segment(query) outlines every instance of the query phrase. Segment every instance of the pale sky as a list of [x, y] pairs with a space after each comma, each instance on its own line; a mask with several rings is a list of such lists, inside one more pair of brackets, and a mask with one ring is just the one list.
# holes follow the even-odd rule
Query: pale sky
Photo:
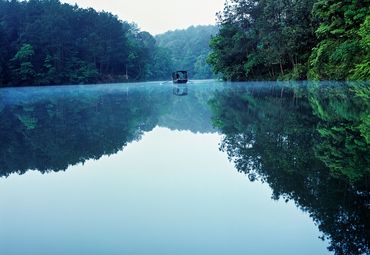
[[222, 11], [225, 0], [60, 0], [63, 2], [73, 4], [77, 3], [81, 7], [91, 7], [99, 11], [104, 10], [112, 13], [117, 16], [122, 20], [136, 23], [142, 31], [147, 31], [154, 35], [165, 32], [169, 30], [180, 29], [186, 28], [192, 25], [202, 25], [215, 24], [216, 12]]

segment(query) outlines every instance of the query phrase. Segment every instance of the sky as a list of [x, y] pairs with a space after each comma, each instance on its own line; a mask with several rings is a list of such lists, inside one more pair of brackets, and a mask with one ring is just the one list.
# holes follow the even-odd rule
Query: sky
[[77, 3], [81, 7], [91, 7], [99, 11], [103, 10], [117, 15], [120, 19], [130, 22], [135, 22], [142, 31], [147, 31], [154, 35], [177, 29], [184, 29], [192, 25], [202, 25], [215, 24], [216, 18], [216, 13], [222, 10], [225, 0], [62, 0], [62, 2], [73, 4]]

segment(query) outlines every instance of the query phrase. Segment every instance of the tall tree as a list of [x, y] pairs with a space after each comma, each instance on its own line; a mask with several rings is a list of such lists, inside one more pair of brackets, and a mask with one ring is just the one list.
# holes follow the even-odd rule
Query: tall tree
[[17, 83], [18, 84], [31, 84], [36, 75], [35, 70], [34, 72], [34, 67], [31, 61], [35, 53], [33, 48], [32, 45], [28, 44], [23, 44], [16, 54], [10, 61], [12, 65], [11, 72], [12, 70], [13, 81]]

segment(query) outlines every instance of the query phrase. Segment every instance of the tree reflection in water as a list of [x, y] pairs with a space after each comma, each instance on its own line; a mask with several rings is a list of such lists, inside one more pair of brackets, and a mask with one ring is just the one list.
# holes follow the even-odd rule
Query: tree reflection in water
[[[66, 170], [68, 166], [83, 163], [89, 159], [99, 159], [101, 156], [115, 154], [130, 142], [140, 139], [143, 132], [153, 129], [158, 121], [158, 112], [161, 107], [161, 102], [165, 104], [167, 95], [161, 95], [162, 101], [153, 96], [153, 91], [149, 88], [144, 91], [133, 87], [127, 89], [116, 87], [109, 88], [101, 86], [97, 87], [76, 89], [76, 87], [66, 88], [35, 89], [35, 91], [27, 89], [8, 92], [2, 91], [1, 100], [4, 104], [0, 113], [0, 138], [2, 142], [0, 146], [0, 176], [7, 176], [12, 173], [22, 174], [31, 169], [42, 172]], [[163, 92], [157, 90], [157, 94]]]
[[140, 140], [143, 133], [151, 130], [158, 125], [179, 130], [189, 130], [193, 132], [215, 132], [210, 122], [211, 113], [207, 103], [211, 95], [206, 88], [201, 88], [184, 97], [173, 96], [172, 85], [158, 87], [154, 84], [143, 86], [137, 84], [124, 86], [118, 85], [82, 87], [74, 86], [43, 88], [6, 89], [0, 90], [0, 176], [8, 176], [13, 173], [23, 174], [29, 170], [37, 170], [43, 173], [54, 171], [66, 170], [69, 166], [84, 162], [90, 159], [98, 159], [104, 155], [112, 155], [123, 149], [130, 142]]
[[22, 174], [31, 169], [43, 172], [66, 170], [68, 166], [116, 153], [132, 141], [139, 140], [144, 132], [152, 130], [157, 125], [179, 130], [189, 130], [193, 132], [215, 132], [209, 120], [212, 108], [213, 124], [224, 136], [220, 149], [226, 152], [238, 171], [245, 173], [251, 181], [258, 180], [268, 183], [272, 189], [274, 199], [293, 200], [297, 206], [310, 215], [323, 233], [323, 239], [329, 239], [330, 249], [339, 255], [352, 255], [369, 254], [370, 222], [370, 193], [369, 189], [370, 157], [370, 85], [354, 83], [348, 84], [331, 83], [299, 84], [255, 83], [241, 84], [234, 83], [231, 87], [227, 84], [216, 89], [207, 86], [189, 87], [185, 97], [174, 96], [172, 87], [145, 86], [95, 86], [88, 88], [71, 87], [12, 89], [0, 90], [0, 176], [8, 176], [13, 173]]
[[328, 239], [330, 243], [329, 249], [339, 255], [369, 254], [370, 222], [370, 192], [369, 188], [370, 162], [370, 141], [369, 137], [370, 117], [369, 84], [328, 84], [311, 84], [307, 86], [277, 86], [273, 84], [257, 89], [252, 84], [249, 88], [244, 86], [217, 93], [210, 103], [213, 111], [213, 124], [225, 135], [220, 149], [227, 152], [229, 159], [233, 161], [238, 171], [245, 173], [251, 181], [258, 180], [268, 183], [273, 191], [273, 199], [283, 198], [287, 201], [292, 200], [313, 218], [323, 233], [323, 239]]

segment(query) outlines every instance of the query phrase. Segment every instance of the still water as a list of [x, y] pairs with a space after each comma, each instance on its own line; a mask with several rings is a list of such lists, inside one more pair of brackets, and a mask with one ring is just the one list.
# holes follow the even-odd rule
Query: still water
[[273, 255], [369, 254], [370, 220], [370, 189], [369, 185], [370, 161], [370, 85], [366, 83], [226, 83], [210, 81], [199, 81], [177, 87], [167, 83], [145, 83], [87, 86], [68, 86], [0, 89], [0, 254], [22, 254], [200, 254], [224, 255], [234, 254]]

